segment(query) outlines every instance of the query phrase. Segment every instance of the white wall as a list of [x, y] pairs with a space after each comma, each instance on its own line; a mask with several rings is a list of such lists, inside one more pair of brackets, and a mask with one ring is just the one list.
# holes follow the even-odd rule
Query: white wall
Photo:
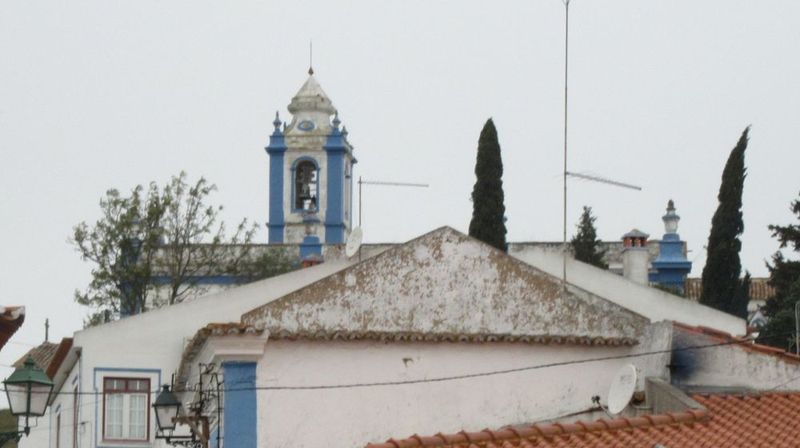
[[[268, 448], [336, 446], [342, 448], [359, 448], [370, 442], [381, 442], [393, 437], [406, 437], [416, 433], [424, 435], [499, 427], [511, 424], [530, 423], [588, 409], [593, 395], [600, 395], [604, 402], [612, 377], [623, 364], [634, 363], [641, 371], [642, 376], [666, 376], [667, 355], [661, 355], [594, 362], [469, 379], [408, 385], [306, 391], [278, 390], [259, 390], [258, 395], [259, 446]], [[408, 380], [449, 376], [665, 349], [670, 345], [671, 324], [660, 324], [649, 328], [645, 339], [638, 347], [614, 347], [522, 344], [516, 343], [420, 343], [269, 341], [262, 361], [258, 363], [257, 386], [294, 385], [325, 385]]]
[[[674, 377], [674, 383], [683, 386], [697, 386], [745, 388], [759, 390], [800, 390], [800, 360], [787, 358], [776, 354], [771, 354], [747, 349], [747, 345], [731, 344], [694, 350], [676, 351], [674, 364], [680, 366]], [[705, 346], [725, 343], [725, 340], [675, 329], [675, 348]]]
[[[654, 288], [637, 284], [615, 274], [575, 260], [568, 257], [567, 264], [567, 281], [572, 284], [646, 317], [654, 322], [665, 320], [681, 322], [690, 325], [701, 325], [717, 329], [735, 335], [742, 335], [746, 333], [746, 324], [744, 320]], [[535, 267], [560, 278], [562, 274], [562, 254], [555, 250], [545, 250], [534, 247], [518, 247], [518, 250], [510, 250], [509, 254]]]
[[[169, 383], [172, 373], [177, 370], [185, 344], [201, 327], [213, 322], [239, 322], [241, 314], [346, 267], [348, 263], [337, 262], [323, 264], [231, 289], [220, 294], [201, 297], [192, 301], [134, 316], [100, 326], [76, 332], [74, 336], [74, 346], [82, 349], [82, 356], [68, 378], [78, 374], [81, 392], [103, 392], [101, 379], [104, 374], [122, 376], [151, 377], [151, 389], [157, 390], [159, 374], [161, 383]], [[101, 438], [98, 427], [103, 417], [98, 415], [102, 410], [101, 396], [81, 395], [80, 419], [86, 429], [81, 438], [80, 448], [94, 448], [98, 446], [130, 446], [130, 444], [96, 444]], [[51, 437], [50, 415], [45, 415], [31, 437], [21, 441], [20, 446], [26, 448], [54, 448], [56, 443]], [[53, 413], [58, 403], [64, 408], [72, 408], [72, 395], [61, 395], [49, 409]], [[71, 438], [62, 440], [71, 442], [72, 430], [70, 426], [61, 430]], [[151, 414], [151, 441], [155, 430], [155, 419]], [[63, 390], [68, 392], [72, 391], [69, 379]], [[100, 371], [96, 369], [122, 369], [117, 371]], [[141, 447], [163, 445], [139, 445]], [[62, 426], [66, 420], [62, 415]]]

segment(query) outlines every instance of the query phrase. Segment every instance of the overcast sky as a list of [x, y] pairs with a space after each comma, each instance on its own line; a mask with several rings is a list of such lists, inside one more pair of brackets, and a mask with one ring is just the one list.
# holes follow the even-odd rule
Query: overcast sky
[[[364, 187], [364, 229], [366, 242], [403, 241], [443, 225], [468, 229], [476, 143], [483, 123], [492, 116], [498, 129], [505, 169], [504, 183], [510, 240], [561, 240], [561, 183], [563, 128], [564, 7], [559, 0], [497, 1], [212, 1], [0, 0], [0, 304], [27, 306], [26, 323], [0, 355], [0, 364], [8, 365], [44, 337], [43, 320], [50, 317], [52, 341], [78, 330], [87, 311], [73, 302], [73, 291], [88, 284], [90, 268], [66, 241], [74, 224], [98, 218], [98, 200], [109, 186], [128, 190], [137, 183], [162, 182], [182, 170], [210, 179], [220, 187], [213, 200], [224, 205], [228, 222], [248, 217], [264, 224], [267, 218], [267, 142], [276, 109], [287, 119], [286, 105], [306, 79], [309, 40], [313, 40], [316, 76], [339, 110], [359, 160], [355, 174], [366, 179], [430, 183], [430, 189]], [[675, 199], [696, 276], [705, 262], [704, 250], [724, 162], [746, 125], [752, 124], [744, 202], [743, 266], [758, 276], [766, 275], [764, 262], [777, 248], [766, 226], [793, 220], [787, 205], [800, 192], [800, 57], [800, 1], [574, 0], [570, 7], [570, 170], [591, 173], [643, 186], [642, 192], [571, 180], [569, 202], [570, 235], [583, 204], [594, 207], [600, 237], [613, 241], [635, 226], [659, 239], [666, 200]]]

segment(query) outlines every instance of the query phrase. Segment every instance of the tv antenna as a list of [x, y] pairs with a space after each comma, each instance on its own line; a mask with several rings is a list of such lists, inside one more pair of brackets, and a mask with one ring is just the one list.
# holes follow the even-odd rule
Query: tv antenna
[[568, 82], [569, 16], [569, 7], [571, 0], [561, 0], [565, 8], [565, 48], [564, 71], [564, 125], [563, 148], [563, 201], [562, 268], [562, 288], [565, 293], [567, 289], [567, 259], [568, 255], [567, 234], [567, 181], [569, 177], [573, 177], [585, 180], [641, 191], [641, 187], [613, 180], [598, 176], [568, 171]]
[[362, 228], [362, 186], [365, 185], [387, 186], [396, 187], [407, 187], [428, 188], [430, 184], [424, 183], [394, 182], [386, 181], [368, 180], [364, 180], [359, 176], [358, 185], [359, 200], [358, 209], [359, 210], [358, 227]]

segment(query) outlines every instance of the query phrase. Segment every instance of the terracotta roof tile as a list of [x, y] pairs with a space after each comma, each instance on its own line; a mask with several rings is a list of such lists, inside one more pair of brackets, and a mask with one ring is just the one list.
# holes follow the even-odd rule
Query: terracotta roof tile
[[692, 397], [707, 409], [665, 414], [568, 424], [537, 424], [519, 428], [505, 428], [498, 431], [462, 432], [448, 436], [439, 434], [433, 437], [414, 436], [414, 438], [367, 445], [367, 448], [397, 448], [414, 447], [437, 448], [555, 448], [559, 447], [586, 448], [653, 448], [657, 443], [669, 448], [765, 447], [776, 448], [800, 447], [800, 425], [796, 425], [796, 416], [800, 414], [800, 393], [766, 393], [758, 395], [719, 395], [697, 394]]
[[0, 348], [2, 348], [24, 322], [25, 316], [25, 308], [20, 306], [10, 306], [8, 307], [0, 306]]
[[63, 338], [60, 343], [45, 342], [30, 350], [13, 364], [14, 367], [21, 367], [29, 355], [33, 358], [37, 365], [42, 368], [49, 377], [53, 378], [72, 347], [73, 345], [73, 338]]
[[39, 367], [45, 370], [47, 369], [54, 358], [60, 344], [49, 342], [44, 342], [38, 346], [34, 347], [13, 363], [14, 368], [21, 367], [27, 358], [31, 356]]
[[585, 345], [632, 346], [638, 344], [638, 340], [631, 338], [625, 338], [581, 336], [538, 335], [486, 334], [434, 333], [409, 332], [349, 331], [300, 331], [292, 332], [277, 328], [268, 328], [271, 340], [309, 340], [342, 341], [374, 340], [384, 342], [458, 342], [462, 343], [511, 342], [518, 343], [541, 344]]
[[[775, 296], [775, 289], [768, 284], [769, 278], [752, 278], [751, 281], [750, 291], [749, 291], [751, 300], [765, 301]], [[685, 293], [686, 297], [693, 300], [699, 300], [702, 288], [701, 278], [687, 278], [684, 285]]]
[[263, 329], [252, 325], [235, 322], [229, 323], [211, 323], [199, 329], [192, 338], [186, 345], [183, 352], [180, 365], [175, 380], [175, 386], [176, 390], [181, 390], [186, 386], [188, 371], [190, 365], [189, 361], [193, 359], [202, 348], [209, 337], [216, 336], [259, 335], [263, 333]]

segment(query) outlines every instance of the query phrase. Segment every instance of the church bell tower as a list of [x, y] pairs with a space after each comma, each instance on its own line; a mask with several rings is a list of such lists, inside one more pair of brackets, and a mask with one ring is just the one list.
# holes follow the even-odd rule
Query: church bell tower
[[309, 68], [309, 77], [291, 101], [287, 109], [293, 117], [288, 123], [282, 122], [277, 112], [273, 123], [274, 129], [266, 149], [269, 156], [269, 207], [268, 240], [270, 244], [299, 244], [301, 258], [314, 254], [321, 255], [321, 246], [329, 244], [343, 244], [350, 233], [352, 221], [353, 165], [357, 162], [353, 155], [353, 147], [348, 141], [346, 128], [342, 127], [337, 111], [315, 78], [313, 70]]

